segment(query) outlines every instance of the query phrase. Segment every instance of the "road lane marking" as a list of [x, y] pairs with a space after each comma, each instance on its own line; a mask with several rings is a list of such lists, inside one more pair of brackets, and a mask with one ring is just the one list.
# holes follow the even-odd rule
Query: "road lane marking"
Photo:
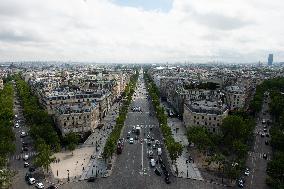
[[141, 166], [143, 172], [143, 166], [144, 168], [143, 161], [143, 143], [142, 141], [142, 145], [141, 156]]

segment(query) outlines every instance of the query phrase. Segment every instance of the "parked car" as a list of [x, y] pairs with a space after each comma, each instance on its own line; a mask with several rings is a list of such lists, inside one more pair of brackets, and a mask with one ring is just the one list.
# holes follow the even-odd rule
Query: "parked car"
[[29, 167], [29, 163], [28, 162], [24, 162], [24, 168], [25, 168]]
[[249, 176], [250, 172], [248, 168], [246, 168], [244, 174], [247, 176]]
[[31, 185], [35, 184], [35, 179], [32, 177], [28, 179], [28, 183]]
[[265, 142], [265, 145], [269, 145], [269, 141], [267, 139]]
[[22, 131], [20, 135], [21, 139], [22, 138], [27, 136], [26, 132]]
[[33, 172], [37, 169], [36, 168], [32, 166], [33, 167], [29, 167], [29, 172]]
[[90, 182], [95, 182], [95, 177], [89, 177], [87, 181]]
[[43, 183], [39, 182], [40, 183], [36, 183], [36, 188], [41, 189], [45, 188], [44, 187]]
[[161, 176], [162, 175], [161, 171], [156, 168], [154, 171], [156, 175]]
[[155, 167], [156, 164], [154, 159], [150, 159], [150, 163], [151, 167]]
[[263, 155], [264, 160], [265, 159], [267, 159], [267, 154], [265, 152]]

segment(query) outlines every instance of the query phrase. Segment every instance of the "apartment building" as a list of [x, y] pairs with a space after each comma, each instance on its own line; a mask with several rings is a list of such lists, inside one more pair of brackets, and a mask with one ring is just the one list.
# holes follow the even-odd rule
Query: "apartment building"
[[223, 104], [221, 100], [217, 101], [213, 101], [201, 100], [202, 101], [186, 102], [184, 108], [183, 119], [184, 125], [188, 128], [194, 126], [199, 126], [205, 128], [210, 132], [214, 133], [218, 133], [220, 132], [220, 128], [218, 127], [222, 124], [222, 120], [228, 115], [229, 110], [225, 104]]

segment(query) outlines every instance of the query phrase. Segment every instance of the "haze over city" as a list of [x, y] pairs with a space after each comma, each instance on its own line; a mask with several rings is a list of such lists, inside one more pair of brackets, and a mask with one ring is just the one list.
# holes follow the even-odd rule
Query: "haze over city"
[[267, 61], [267, 55], [272, 52], [275, 56], [274, 61], [278, 62], [284, 59], [283, 47], [284, 43], [282, 19], [284, 15], [284, 2], [280, 0], [269, 1], [265, 0], [214, 0], [139, 0], [135, 1], [127, 0], [27, 0], [0, 0], [0, 61], [47, 60], [65, 61], [116, 62], [141, 63], [158, 62], [210, 62], [214, 61], [239, 63]]

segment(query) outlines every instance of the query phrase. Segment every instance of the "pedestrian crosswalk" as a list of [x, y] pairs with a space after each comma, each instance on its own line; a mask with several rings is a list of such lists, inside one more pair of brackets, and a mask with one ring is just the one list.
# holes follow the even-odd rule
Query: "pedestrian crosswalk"
[[138, 127], [145, 128], [151, 128], [159, 126], [157, 125], [145, 125], [141, 124], [143, 125], [128, 125], [128, 127], [133, 128], [134, 126], [136, 127], [140, 126]]
[[[265, 159], [263, 155], [265, 155], [263, 153], [255, 152], [253, 152], [249, 151], [248, 154], [250, 157], [258, 158], [263, 159]], [[268, 154], [266, 160], [270, 160], [271, 158]]]
[[22, 158], [26, 155], [28, 155], [29, 158], [34, 156], [38, 153], [37, 152], [31, 151], [32, 152], [28, 152], [20, 154], [14, 155], [10, 157], [10, 160], [20, 159], [24, 159]]

